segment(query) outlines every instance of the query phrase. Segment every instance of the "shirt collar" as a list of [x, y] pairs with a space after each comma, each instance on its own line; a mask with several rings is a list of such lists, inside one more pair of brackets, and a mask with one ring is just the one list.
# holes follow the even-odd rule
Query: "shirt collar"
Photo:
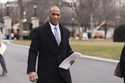
[[54, 27], [59, 28], [59, 24], [55, 25], [57, 26], [53, 25], [50, 21], [49, 23], [51, 28], [56, 28]]

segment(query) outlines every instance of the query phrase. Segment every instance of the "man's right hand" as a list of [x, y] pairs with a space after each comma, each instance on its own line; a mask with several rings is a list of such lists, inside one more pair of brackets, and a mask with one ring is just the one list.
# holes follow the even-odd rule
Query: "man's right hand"
[[38, 76], [36, 72], [31, 72], [27, 75], [29, 76], [29, 80], [33, 82], [36, 82], [38, 80]]

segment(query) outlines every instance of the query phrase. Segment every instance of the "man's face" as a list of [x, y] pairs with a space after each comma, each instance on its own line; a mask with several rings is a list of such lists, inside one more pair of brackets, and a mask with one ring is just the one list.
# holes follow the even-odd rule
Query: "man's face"
[[50, 11], [50, 21], [53, 22], [51, 23], [55, 25], [59, 23], [60, 19], [60, 10], [57, 8], [56, 8]]

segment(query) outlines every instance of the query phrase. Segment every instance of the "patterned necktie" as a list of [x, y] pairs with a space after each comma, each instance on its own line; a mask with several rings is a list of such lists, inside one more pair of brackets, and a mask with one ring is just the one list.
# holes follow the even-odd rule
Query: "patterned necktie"
[[55, 38], [59, 46], [61, 40], [60, 37], [59, 33], [56, 27], [55, 26], [54, 31]]

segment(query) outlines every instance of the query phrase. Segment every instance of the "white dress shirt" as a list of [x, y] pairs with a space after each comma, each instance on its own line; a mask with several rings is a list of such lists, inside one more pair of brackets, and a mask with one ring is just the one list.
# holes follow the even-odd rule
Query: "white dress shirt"
[[[57, 37], [55, 36], [58, 36], [58, 42], [57, 40], [58, 46], [60, 44], [61, 40], [61, 34], [59, 26], [59, 24], [56, 25], [56, 26], [51, 23], [49, 23], [53, 34], [54, 34], [55, 38]], [[58, 35], [56, 35], [55, 34], [55, 28], [56, 28]]]

